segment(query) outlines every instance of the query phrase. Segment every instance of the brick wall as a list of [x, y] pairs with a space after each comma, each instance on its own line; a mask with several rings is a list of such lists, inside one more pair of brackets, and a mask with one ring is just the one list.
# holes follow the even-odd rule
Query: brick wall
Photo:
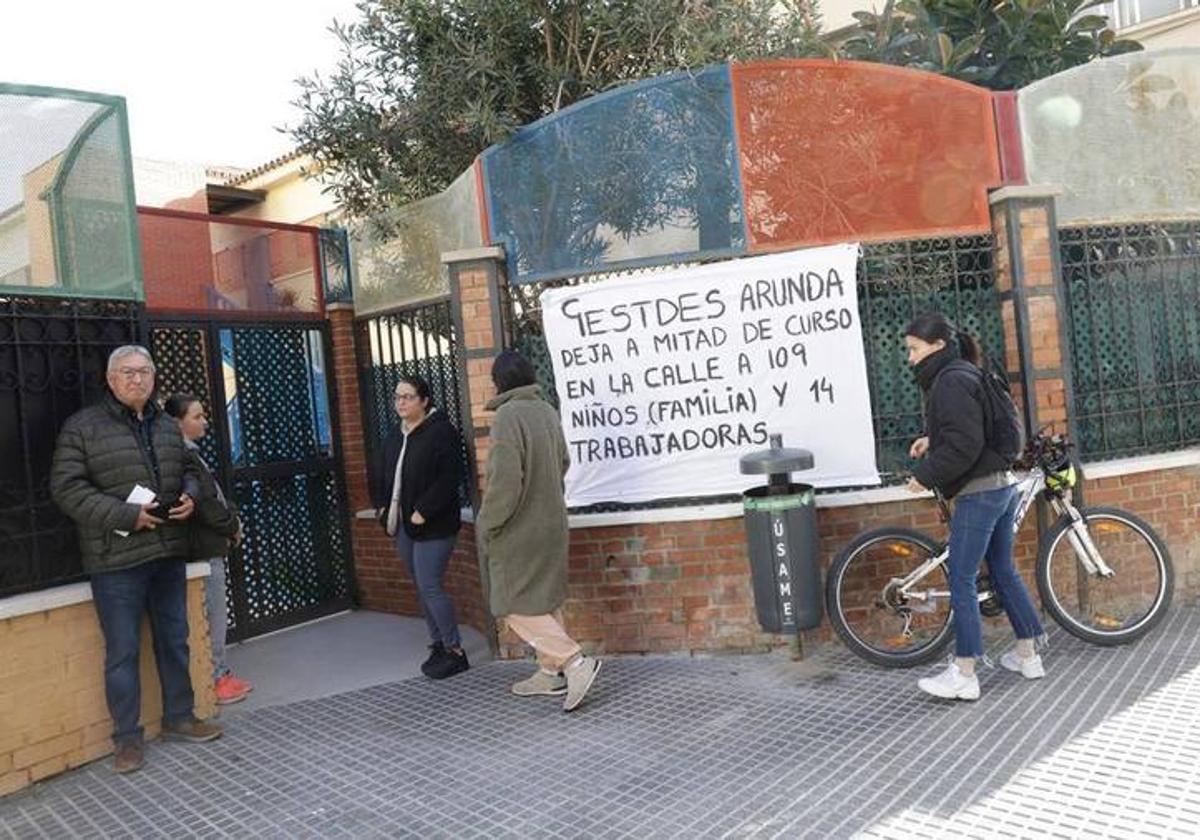
[[[573, 529], [571, 536], [569, 599], [564, 610], [569, 631], [588, 650], [607, 653], [746, 651], [787, 645], [790, 638], [761, 632], [756, 621], [742, 518]], [[1175, 562], [1177, 598], [1195, 598], [1200, 589], [1200, 466], [1134, 474], [1085, 482], [1087, 504], [1117, 504], [1147, 519], [1166, 541]], [[862, 531], [887, 526], [904, 526], [944, 539], [945, 532], [929, 499], [818, 509], [823, 579], [836, 553]], [[1015, 551], [1019, 570], [1036, 601], [1037, 528], [1032, 512], [1021, 530]], [[501, 655], [521, 658], [528, 652], [519, 639], [505, 632], [501, 638]], [[826, 641], [833, 637], [827, 619], [819, 629], [802, 634], [805, 641]], [[989, 620], [995, 627], [1007, 626], [1003, 618]]]
[[1134, 473], [1086, 482], [1084, 490], [1086, 505], [1109, 505], [1123, 508], [1136, 514], [1148, 522], [1164, 540], [1173, 559], [1176, 575], [1176, 598], [1193, 600], [1200, 595], [1200, 466], [1187, 467]]
[[[753, 650], [788, 644], [789, 638], [760, 632], [756, 619], [741, 517], [705, 521], [658, 522], [572, 529], [567, 614], [568, 630], [591, 651], [614, 652]], [[1052, 196], [1045, 192], [1020, 187], [994, 194], [993, 216], [1007, 368], [1016, 374], [1014, 394], [1023, 404], [1026, 382], [1032, 392], [1026, 415], [1035, 428], [1051, 423], [1056, 431], [1067, 430], [1070, 371], [1059, 326], [1058, 257]], [[505, 344], [494, 314], [500, 303], [497, 284], [503, 282], [502, 256], [485, 250], [457, 255], [450, 261], [452, 298], [461, 334], [468, 430], [481, 491], [489, 447], [490, 415], [483, 407], [494, 392], [489, 376], [491, 359]], [[1187, 597], [1200, 593], [1200, 561], [1195, 523], [1199, 499], [1197, 470], [1190, 467], [1088, 481], [1085, 487], [1088, 504], [1118, 503], [1144, 515], [1165, 537], [1176, 562], [1178, 591]], [[863, 530], [900, 524], [941, 537], [945, 532], [930, 501], [915, 500], [819, 509], [822, 571], [842, 547]], [[414, 593], [391, 548], [372, 522], [355, 526], [365, 606], [415, 614], [417, 607]], [[457, 548], [450, 584], [464, 610], [485, 615], [469, 536]], [[1016, 544], [1017, 564], [1032, 592], [1036, 590], [1034, 574], [1037, 546], [1036, 517], [1031, 514]], [[523, 656], [527, 651], [518, 639], [504, 632], [499, 639], [501, 656]], [[813, 640], [830, 638], [828, 622], [804, 636]]]
[[[94, 608], [90, 601], [0, 621], [0, 796], [19, 790], [34, 782], [112, 753], [112, 723], [106, 706], [103, 677], [104, 643]], [[215, 712], [212, 678], [211, 647], [204, 603], [204, 579], [191, 579], [188, 584], [189, 646], [197, 716], [210, 718]], [[141, 650], [142, 722], [148, 739], [158, 735], [161, 721], [161, 698], [148, 621], [143, 621]]]
[[[371, 509], [358, 368], [357, 347], [355, 342], [353, 309], [345, 304], [331, 304], [328, 308], [333, 348], [332, 366], [337, 404], [339, 444], [344, 466], [348, 502], [352, 513]], [[365, 609], [414, 616], [422, 614], [411, 577], [398, 556], [391, 540], [373, 519], [355, 517], [352, 521], [352, 540], [358, 605]], [[468, 524], [461, 534], [447, 574], [447, 590], [455, 600], [460, 622], [485, 632], [487, 624], [472, 530]]]
[[[422, 616], [412, 579], [399, 557], [391, 540], [373, 519], [357, 519], [354, 524], [355, 565], [360, 597], [360, 606], [365, 609], [411, 616]], [[459, 622], [486, 633], [488, 622], [475, 547], [473, 525], [464, 523], [447, 571], [446, 589], [455, 602]]]

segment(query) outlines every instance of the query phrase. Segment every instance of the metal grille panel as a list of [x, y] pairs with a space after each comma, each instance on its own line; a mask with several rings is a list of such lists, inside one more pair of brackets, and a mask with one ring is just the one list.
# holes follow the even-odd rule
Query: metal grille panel
[[209, 465], [220, 464], [214, 418], [214, 394], [209, 375], [207, 337], [206, 331], [198, 327], [155, 327], [150, 330], [150, 349], [156, 364], [156, 382], [158, 394], [163, 399], [177, 393], [189, 393], [201, 400], [210, 418], [214, 431], [199, 441], [202, 454]]
[[[383, 442], [398, 422], [393, 406], [392, 394], [402, 375], [418, 375], [429, 383], [433, 402], [461, 432], [462, 428], [461, 392], [458, 374], [458, 342], [448, 300], [443, 299], [359, 320], [357, 326], [358, 358], [365, 363], [361, 373], [364, 425], [368, 456], [368, 471], [376, 480]], [[469, 474], [465, 439], [462, 452], [464, 483], [459, 492], [465, 503], [469, 498], [464, 478]]]
[[255, 632], [264, 632], [318, 610], [328, 612], [330, 603], [349, 603], [348, 569], [350, 555], [345, 527], [346, 513], [335, 473], [320, 470], [276, 478], [235, 480], [234, 497], [242, 513], [245, 541], [241, 549], [241, 582], [245, 595], [245, 615]]
[[911, 441], [923, 433], [924, 423], [921, 393], [907, 362], [902, 332], [915, 315], [930, 310], [943, 312], [960, 327], [979, 339], [987, 355], [1001, 364], [1005, 351], [998, 290], [995, 284], [994, 243], [991, 235], [912, 240], [865, 245], [858, 269], [860, 306], [877, 449], [877, 462], [888, 483], [899, 483], [913, 465], [907, 454]]
[[[320, 336], [316, 330], [265, 327], [232, 329], [224, 332], [232, 337], [237, 410], [233, 423], [235, 463], [241, 467], [328, 456], [330, 451], [328, 398], [324, 386], [324, 364], [320, 348], [313, 343]], [[223, 346], [229, 346], [229, 339], [223, 336]]]
[[1200, 443], [1200, 222], [1189, 221], [1064, 228], [1059, 231], [1064, 288], [1070, 315], [1069, 339], [1080, 453], [1092, 459], [1114, 458], [1181, 448]]
[[212, 420], [212, 431], [201, 443], [207, 461], [223, 476], [243, 522], [244, 542], [229, 555], [230, 640], [242, 639], [344, 608], [351, 603], [352, 578], [347, 511], [339, 467], [332, 448], [333, 432], [326, 359], [328, 326], [324, 323], [278, 321], [237, 324], [205, 321], [155, 323], [150, 330], [159, 371], [160, 391], [165, 394], [179, 389], [204, 399]]
[[0, 464], [5, 465], [0, 472], [0, 596], [64, 583], [81, 576], [76, 529], [50, 499], [49, 476], [58, 430], [73, 412], [104, 397], [107, 356], [116, 347], [137, 341], [138, 307], [131, 303], [57, 299], [0, 298]]

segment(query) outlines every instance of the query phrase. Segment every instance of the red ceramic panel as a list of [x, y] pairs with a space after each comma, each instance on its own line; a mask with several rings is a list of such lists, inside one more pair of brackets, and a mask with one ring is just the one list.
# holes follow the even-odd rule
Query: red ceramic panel
[[139, 211], [138, 218], [140, 233], [144, 280], [148, 308], [162, 310], [200, 310], [208, 308], [205, 301], [205, 290], [213, 286], [214, 274], [208, 225], [170, 217], [150, 215]]
[[984, 232], [990, 229], [986, 189], [1001, 184], [991, 93], [983, 89], [934, 75], [884, 65], [816, 60], [793, 60], [732, 66], [735, 115], [750, 251], [766, 251], [838, 241], [865, 241]]
[[315, 228], [285, 225], [152, 208], [138, 208], [147, 308], [152, 311], [233, 311], [269, 314], [318, 312], [322, 310], [317, 263]]

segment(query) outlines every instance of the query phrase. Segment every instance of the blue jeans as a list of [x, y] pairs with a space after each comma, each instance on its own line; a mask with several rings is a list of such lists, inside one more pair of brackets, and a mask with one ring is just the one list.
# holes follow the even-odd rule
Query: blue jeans
[[453, 602], [444, 589], [443, 583], [446, 571], [456, 540], [455, 536], [439, 539], [414, 541], [408, 537], [401, 525], [396, 532], [395, 543], [398, 553], [408, 566], [416, 587], [431, 639], [435, 643], [441, 642], [447, 648], [462, 645]]
[[231, 671], [225, 660], [226, 639], [228, 628], [228, 619], [226, 569], [226, 559], [222, 557], [208, 559], [211, 570], [206, 589], [206, 605], [210, 629], [214, 682]]
[[129, 569], [94, 574], [91, 578], [93, 599], [105, 641], [105, 685], [107, 702], [114, 725], [113, 739], [116, 744], [141, 742], [144, 733], [139, 723], [141, 705], [139, 670], [140, 633], [143, 613], [149, 612], [154, 651], [161, 683], [164, 724], [176, 724], [193, 716], [194, 701], [189, 669], [188, 629], [185, 561], [167, 559], [142, 564]]
[[956, 656], [963, 658], [979, 657], [984, 654], [981, 617], [977, 597], [976, 578], [981, 560], [986, 558], [990, 580], [1018, 639], [1032, 639], [1044, 635], [1037, 611], [1023, 582], [1016, 571], [1013, 556], [1013, 527], [1019, 499], [1018, 487], [1011, 486], [960, 497], [956, 502], [951, 521], [948, 567], [954, 623]]

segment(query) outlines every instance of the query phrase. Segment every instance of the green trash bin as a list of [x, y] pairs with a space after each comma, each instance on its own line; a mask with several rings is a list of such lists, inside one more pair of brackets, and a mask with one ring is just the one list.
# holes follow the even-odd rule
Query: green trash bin
[[770, 439], [772, 448], [741, 457], [740, 466], [742, 474], [766, 474], [769, 478], [767, 485], [749, 489], [743, 495], [745, 522], [752, 579], [758, 621], [766, 632], [789, 633], [817, 627], [822, 620], [823, 608], [819, 562], [819, 548], [813, 486], [791, 482], [791, 472], [812, 469], [813, 455], [808, 450], [783, 448], [780, 434], [773, 434]]

